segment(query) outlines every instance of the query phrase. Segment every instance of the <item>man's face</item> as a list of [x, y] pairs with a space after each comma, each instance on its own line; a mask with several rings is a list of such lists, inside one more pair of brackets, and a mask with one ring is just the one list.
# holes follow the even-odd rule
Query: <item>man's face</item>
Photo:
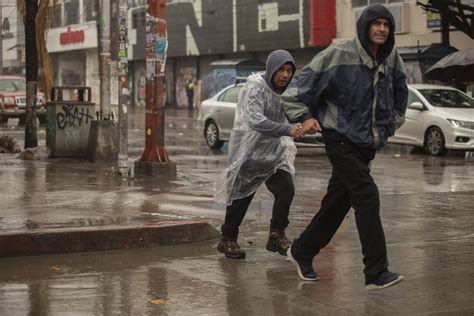
[[379, 19], [374, 20], [370, 25], [368, 33], [369, 39], [373, 44], [378, 45], [383, 45], [387, 39], [389, 34], [390, 30], [389, 22], [385, 19], [381, 18], [377, 18]]
[[284, 89], [287, 86], [293, 75], [293, 69], [292, 65], [288, 64], [285, 64], [279, 68], [275, 73], [273, 76], [272, 82], [275, 87], [280, 89]]

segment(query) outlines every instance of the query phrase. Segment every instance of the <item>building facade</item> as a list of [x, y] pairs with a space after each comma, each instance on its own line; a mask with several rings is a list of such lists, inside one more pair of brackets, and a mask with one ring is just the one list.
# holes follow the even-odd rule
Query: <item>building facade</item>
[[[242, 61], [261, 63], [265, 61], [269, 52], [275, 49], [287, 49], [292, 53], [299, 69], [309, 62], [315, 54], [334, 42], [353, 37], [356, 32], [356, 21], [362, 10], [371, 2], [384, 3], [392, 12], [396, 20], [396, 46], [406, 64], [409, 82], [423, 82], [422, 74], [429, 64], [422, 62], [423, 54], [433, 51], [441, 40], [439, 17], [425, 13], [415, 0], [356, 0], [350, 1], [317, 0], [168, 0], [167, 10], [168, 34], [168, 46], [166, 68], [166, 103], [180, 107], [188, 105], [184, 85], [190, 80], [197, 80], [205, 93], [199, 99], [207, 97], [222, 86], [235, 80], [228, 72], [216, 72], [216, 65], [235, 65]], [[52, 26], [47, 35], [47, 43], [55, 71], [55, 84], [63, 86], [69, 85], [92, 86], [92, 98], [97, 104], [99, 97], [99, 75], [95, 0], [60, 0], [55, 8]], [[146, 62], [145, 58], [146, 28], [146, 0], [129, 0], [128, 29], [129, 51], [129, 81], [132, 106], [145, 106]], [[10, 31], [3, 33], [3, 58], [4, 70], [17, 73], [24, 68], [24, 31], [17, 14], [3, 5], [2, 16], [10, 15]], [[116, 66], [116, 20], [111, 18], [111, 103], [117, 104], [118, 88]], [[473, 48], [474, 42], [465, 34], [452, 28], [450, 32], [450, 45], [456, 49]], [[111, 17], [117, 16], [117, 0], [111, 0], [110, 5]], [[462, 0], [466, 4], [474, 5], [474, 0]]]

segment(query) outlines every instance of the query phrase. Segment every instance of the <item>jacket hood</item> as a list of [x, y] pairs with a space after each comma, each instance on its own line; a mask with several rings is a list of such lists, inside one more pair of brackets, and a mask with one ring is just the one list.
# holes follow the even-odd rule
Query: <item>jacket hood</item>
[[369, 48], [369, 38], [368, 33], [370, 25], [373, 21], [379, 18], [385, 18], [389, 23], [390, 28], [388, 37], [385, 43], [380, 47], [377, 59], [378, 62], [384, 62], [389, 55], [392, 51], [395, 43], [395, 23], [394, 18], [390, 11], [384, 6], [380, 4], [373, 4], [366, 7], [359, 18], [357, 22], [357, 32], [358, 38], [367, 53], [371, 55]]
[[[293, 68], [293, 77], [296, 69], [294, 59], [288, 51], [284, 50], [276, 50], [271, 52], [268, 57], [266, 63], [266, 68], [265, 73], [263, 77], [267, 83], [275, 93], [282, 94], [286, 88], [282, 89], [276, 89], [272, 84], [272, 79], [276, 71], [282, 66], [287, 63], [291, 64]], [[290, 78], [289, 82], [292, 80]]]

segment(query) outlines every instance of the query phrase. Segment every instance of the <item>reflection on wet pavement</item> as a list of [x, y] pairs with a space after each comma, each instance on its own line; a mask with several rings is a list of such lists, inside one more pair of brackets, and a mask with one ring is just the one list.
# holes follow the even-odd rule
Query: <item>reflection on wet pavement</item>
[[[83, 315], [286, 315], [327, 314], [344, 315], [385, 314], [429, 314], [438, 313], [471, 315], [474, 310], [474, 273], [471, 266], [474, 261], [474, 198], [474, 158], [473, 154], [451, 153], [444, 157], [433, 157], [412, 151], [411, 147], [390, 145], [379, 153], [371, 167], [381, 195], [381, 212], [385, 230], [391, 268], [404, 274], [405, 280], [398, 286], [377, 293], [368, 293], [364, 290], [360, 249], [353, 213], [349, 213], [335, 237], [313, 262], [322, 279], [315, 283], [300, 282], [291, 264], [283, 257], [265, 250], [273, 196], [263, 187], [258, 192], [241, 228], [241, 242], [247, 250], [247, 260], [225, 260], [210, 242], [184, 246], [112, 252], [0, 259], [0, 315], [61, 315], [69, 313]], [[197, 129], [196, 112], [191, 115], [186, 111], [168, 110], [166, 121], [166, 148], [172, 160], [178, 163], [177, 179], [151, 179], [143, 177], [126, 180], [114, 178], [114, 166], [93, 164], [78, 160], [73, 163], [68, 159], [28, 162], [0, 156], [2, 186], [0, 190], [0, 229], [4, 230], [112, 225], [123, 225], [179, 219], [205, 219], [218, 227], [222, 222], [224, 206], [211, 201], [215, 176], [225, 168], [227, 161], [227, 144], [219, 152], [208, 149]], [[324, 194], [332, 170], [323, 150], [304, 149], [296, 159], [295, 196], [290, 215], [289, 238], [295, 238], [313, 216]], [[130, 116], [129, 161], [131, 165], [142, 154], [144, 141], [143, 118], [139, 114]], [[22, 131], [10, 127], [1, 129], [21, 138]]]

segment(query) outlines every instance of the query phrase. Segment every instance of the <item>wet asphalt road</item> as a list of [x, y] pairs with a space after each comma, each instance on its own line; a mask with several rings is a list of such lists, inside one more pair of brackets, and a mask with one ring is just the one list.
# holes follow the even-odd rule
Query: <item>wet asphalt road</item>
[[[226, 260], [215, 249], [215, 241], [185, 246], [95, 253], [0, 259], [0, 315], [292, 315], [437, 314], [474, 315], [474, 273], [471, 268], [474, 261], [474, 158], [473, 154], [451, 153], [445, 157], [434, 157], [412, 152], [410, 147], [390, 145], [379, 153], [372, 166], [373, 174], [379, 186], [382, 208], [381, 214], [386, 236], [391, 270], [404, 274], [405, 280], [398, 285], [379, 292], [366, 292], [364, 288], [360, 247], [352, 211], [347, 217], [333, 240], [313, 262], [322, 279], [315, 283], [300, 282], [290, 262], [283, 257], [265, 250], [272, 199], [267, 189], [260, 189], [241, 228], [241, 243], [247, 250], [247, 260]], [[107, 210], [103, 217], [93, 213], [80, 215], [71, 207], [67, 209], [67, 220], [58, 212], [48, 219], [43, 218], [40, 209], [30, 215], [34, 221], [47, 227], [73, 222], [77, 225], [88, 225], [87, 220], [107, 220], [117, 224], [145, 219], [152, 222], [161, 218], [206, 219], [217, 227], [222, 223], [223, 205], [213, 204], [211, 190], [214, 178], [226, 165], [226, 147], [217, 151], [208, 149], [196, 129], [196, 114], [181, 110], [168, 110], [166, 126], [166, 148], [172, 160], [178, 162], [178, 178], [165, 184], [139, 179], [118, 182], [109, 176], [110, 166], [100, 166], [94, 173], [84, 174], [81, 167], [71, 168], [69, 162], [37, 162], [29, 165], [15, 183], [22, 194], [20, 198], [0, 197], [2, 203], [15, 209], [15, 202], [33, 206], [44, 181], [48, 186], [48, 192], [68, 193], [72, 203], [85, 200], [84, 196], [99, 191], [103, 198], [85, 202], [92, 208], [100, 206]], [[329, 163], [321, 149], [300, 149], [296, 164], [296, 194], [290, 216], [289, 237], [295, 238], [314, 214], [324, 193], [330, 174]], [[144, 138], [142, 113], [130, 116], [129, 148], [131, 165], [142, 154]], [[22, 139], [23, 129], [11, 124], [0, 130]], [[89, 185], [89, 190], [76, 195], [73, 190], [75, 180]], [[4, 215], [0, 227], [5, 230], [16, 224], [19, 229], [23, 223], [9, 222]], [[30, 192], [31, 178], [48, 180], [38, 181], [37, 188]], [[44, 142], [44, 131], [39, 129], [40, 144]], [[12, 163], [12, 170], [24, 163], [19, 161]], [[71, 191], [63, 191], [69, 184]]]

